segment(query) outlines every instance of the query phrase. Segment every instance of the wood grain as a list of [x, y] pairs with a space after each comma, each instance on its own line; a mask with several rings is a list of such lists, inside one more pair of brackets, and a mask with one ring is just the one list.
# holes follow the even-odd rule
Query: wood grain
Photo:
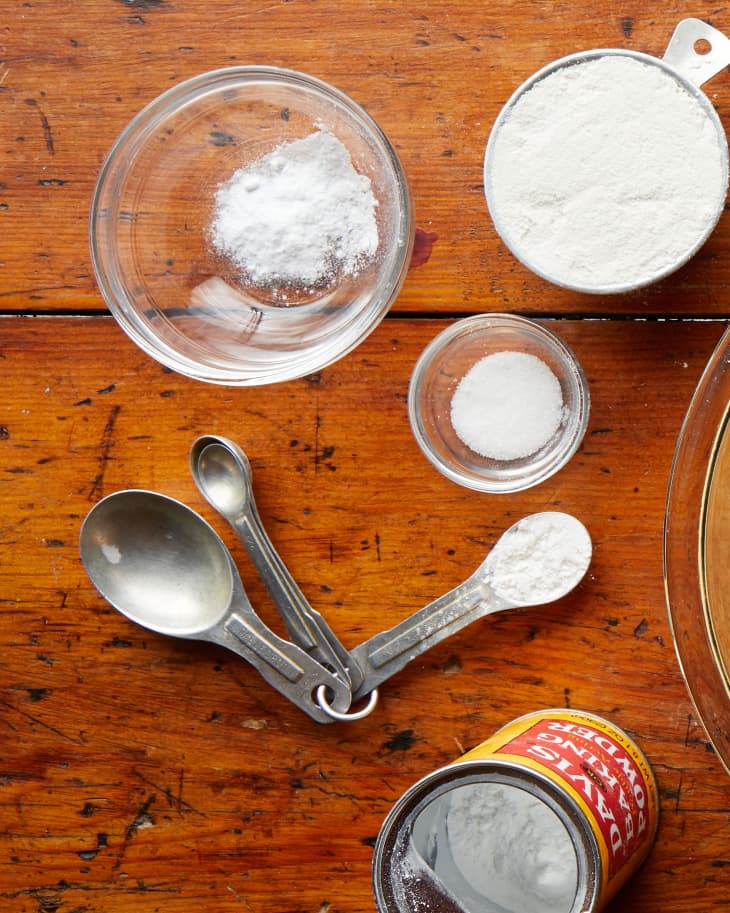
[[[483, 202], [482, 155], [491, 125], [514, 88], [541, 65], [584, 47], [624, 47], [662, 55], [676, 22], [689, 12], [678, 3], [632, 4], [495, 0], [489, 4], [428, 0], [414, 8], [394, 2], [118, 0], [32, 0], [8, 4], [0, 28], [0, 724], [0, 904], [11, 913], [188, 913], [192, 910], [309, 913], [363, 913], [374, 909], [369, 873], [373, 842], [387, 811], [408, 786], [522, 713], [548, 706], [572, 706], [606, 716], [636, 738], [653, 765], [660, 786], [661, 820], [657, 843], [645, 866], [609, 907], [609, 913], [706, 913], [728, 909], [730, 781], [695, 716], [674, 652], [662, 580], [662, 521], [673, 450], [692, 391], [724, 327], [730, 278], [727, 212], [702, 252], [679, 273], [646, 290], [622, 297], [587, 297], [549, 286], [517, 265], [494, 233]], [[273, 387], [240, 389], [203, 385], [161, 368], [132, 344], [112, 320], [95, 285], [88, 246], [87, 214], [99, 168], [121, 129], [146, 103], [179, 80], [216, 67], [249, 62], [301, 69], [337, 85], [370, 111], [397, 147], [412, 183], [419, 225], [432, 241], [415, 261], [393, 312], [355, 352], [319, 374]], [[150, 488], [183, 500], [211, 522], [230, 546], [254, 605], [274, 628], [282, 628], [240, 545], [195, 489], [186, 464], [191, 443], [207, 432], [224, 434], [242, 444], [252, 463], [257, 502], [265, 525], [301, 588], [350, 648], [403, 618], [471, 574], [504, 527], [530, 511], [559, 507], [584, 519], [594, 537], [595, 555], [589, 575], [575, 593], [548, 609], [517, 610], [476, 624], [433, 649], [385, 684], [377, 712], [359, 723], [318, 726], [271, 689], [243, 661], [212, 646], [163, 638], [130, 624], [99, 596], [79, 563], [78, 532], [85, 514], [101, 496], [126, 487]], [[589, 378], [593, 411], [582, 449], [558, 475], [518, 496], [483, 495], [460, 488], [439, 475], [419, 452], [408, 425], [406, 397], [411, 370], [423, 347], [454, 317], [491, 309], [536, 315], [572, 345]], [[730, 108], [726, 71], [706, 87], [723, 120]], [[691, 11], [730, 34], [729, 10], [702, 4]]]
[[[594, 409], [583, 448], [563, 471], [538, 487], [516, 496], [484, 495], [461, 489], [439, 475], [418, 452], [407, 422], [405, 399], [411, 364], [445, 321], [390, 318], [351, 356], [317, 376], [267, 389], [220, 389], [173, 375], [140, 354], [109, 318], [5, 319], [2, 366], [5, 389], [14, 391], [2, 408], [0, 619], [3, 729], [0, 895], [10, 909], [179, 910], [203, 903], [217, 910], [265, 909], [365, 911], [373, 908], [369, 874], [372, 841], [389, 807], [410, 784], [521, 713], [547, 706], [572, 706], [602, 714], [630, 732], [650, 757], [659, 782], [663, 813], [657, 845], [643, 870], [611, 906], [612, 910], [720, 910], [728, 892], [726, 826], [730, 784], [695, 718], [675, 658], [662, 591], [661, 519], [674, 442], [693, 386], [720, 333], [713, 323], [551, 322], [581, 358], [591, 385]], [[197, 434], [212, 431], [234, 437], [250, 455], [261, 517], [299, 584], [350, 648], [466, 578], [504, 527], [521, 515], [544, 507], [569, 510], [585, 520], [595, 541], [595, 556], [588, 578], [574, 594], [548, 609], [520, 610], [475, 624], [423, 656], [383, 686], [382, 702], [372, 717], [354, 724], [317, 725], [261, 682], [253, 668], [216, 648], [147, 633], [115, 613], [93, 589], [78, 560], [79, 522], [98, 497], [124, 487], [148, 487], [182, 499], [212, 522], [233, 550], [253, 603], [274, 627], [277, 622], [258, 579], [248, 569], [242, 549], [196, 491], [187, 467], [187, 450]]]
[[[482, 161], [488, 133], [501, 107], [521, 82], [542, 66], [579, 49], [622, 47], [662, 56], [678, 20], [687, 13], [672, 1], [628, 8], [612, 0], [591, 11], [580, 2], [496, 2], [489, 5], [430, 1], [411, 9], [395, 2], [367, 3], [339, 0], [335, 10], [317, 0], [238, 3], [216, 0], [214, 15], [198, 3], [155, 0], [35, 0], [16, 5], [5, 26], [0, 54], [0, 113], [3, 149], [0, 195], [0, 231], [13, 242], [2, 253], [0, 307], [14, 312], [92, 310], [104, 307], [94, 282], [87, 241], [87, 217], [93, 188], [102, 163], [125, 124], [147, 103], [178, 81], [224, 65], [273, 64], [312, 73], [348, 93], [374, 116], [398, 150], [413, 188], [419, 226], [438, 235], [429, 264], [411, 274], [396, 306], [400, 311], [457, 313], [490, 310], [560, 313], [722, 315], [727, 309], [729, 275], [725, 257], [730, 228], [726, 215], [700, 254], [677, 275], [659, 285], [623, 297], [577, 295], [540, 281], [514, 260], [494, 232], [483, 200]], [[730, 80], [722, 73], [707, 86], [721, 118], [730, 110]], [[708, 7], [692, 14], [708, 16], [717, 28], [730, 30], [730, 13]]]

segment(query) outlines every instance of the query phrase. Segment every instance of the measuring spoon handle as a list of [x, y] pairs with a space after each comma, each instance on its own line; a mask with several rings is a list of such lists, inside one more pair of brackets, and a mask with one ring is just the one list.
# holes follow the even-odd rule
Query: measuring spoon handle
[[236, 516], [228, 517], [229, 522], [236, 532], [284, 621], [290, 636], [304, 649], [309, 651], [317, 648], [318, 642], [304, 596], [277, 552], [264, 529], [257, 511], [249, 500], [246, 505], [246, 509]]
[[270, 685], [319, 723], [330, 723], [334, 718], [324, 710], [316, 698], [316, 691], [323, 685], [328, 691], [330, 707], [345, 713], [351, 705], [351, 690], [349, 682], [332, 673], [300, 647], [279, 637], [263, 622], [250, 605], [242, 587], [236, 586], [231, 609], [223, 621], [208, 631], [206, 639], [225, 647], [248, 661]]
[[259, 516], [254, 497], [250, 463], [244, 451], [234, 441], [215, 435], [204, 435], [193, 443], [190, 453], [190, 468], [194, 479], [203, 496], [234, 528], [276, 606], [291, 639], [328, 668], [336, 672], [354, 688], [360, 684], [362, 677], [352, 662], [350, 655], [320, 614], [311, 607], [271, 542]]
[[340, 675], [354, 687], [359, 686], [363, 677], [354, 666], [349, 653], [331, 629], [321, 614], [315, 611], [309, 603], [271, 542], [262, 523], [251, 494], [247, 499], [245, 508], [238, 516], [227, 518], [231, 523], [274, 602], [292, 640], [320, 662]]
[[487, 614], [515, 606], [496, 595], [480, 570], [464, 582], [392, 628], [376, 635], [351, 651], [352, 657], [364, 673], [363, 683], [354, 691], [353, 700], [362, 697], [404, 667], [416, 657], [477, 619]]

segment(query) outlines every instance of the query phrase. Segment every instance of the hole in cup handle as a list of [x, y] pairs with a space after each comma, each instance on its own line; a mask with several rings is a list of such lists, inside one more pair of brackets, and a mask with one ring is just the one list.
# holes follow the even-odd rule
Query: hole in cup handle
[[663, 58], [664, 62], [673, 68], [696, 86], [700, 86], [721, 71], [730, 64], [730, 38], [718, 30], [697, 18], [688, 18], [679, 22], [676, 27]]

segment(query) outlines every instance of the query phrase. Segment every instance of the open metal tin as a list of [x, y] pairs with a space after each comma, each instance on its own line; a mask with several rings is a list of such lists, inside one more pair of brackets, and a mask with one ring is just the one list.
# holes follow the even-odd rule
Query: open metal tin
[[[483, 910], [551, 909], [574, 913], [598, 913], [637, 870], [649, 853], [656, 833], [659, 812], [656, 783], [647, 759], [629, 736], [612, 723], [593, 714], [569, 709], [547, 709], [519, 717], [451, 764], [429, 774], [411, 787], [394, 805], [380, 829], [373, 856], [373, 886], [378, 913], [416, 913], [428, 910], [450, 913]], [[459, 824], [451, 830], [455, 802]], [[489, 806], [483, 804], [487, 792], [494, 797]], [[462, 866], [466, 855], [472, 858], [472, 865]], [[469, 836], [463, 841], [465, 822]]]

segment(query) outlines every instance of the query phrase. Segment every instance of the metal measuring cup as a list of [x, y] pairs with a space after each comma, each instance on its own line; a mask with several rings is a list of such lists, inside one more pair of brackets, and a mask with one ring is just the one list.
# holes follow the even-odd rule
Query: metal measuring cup
[[[714, 108], [700, 86], [730, 65], [730, 38], [697, 18], [687, 18], [677, 25], [663, 58], [625, 49], [598, 49], [572, 54], [557, 60], [542, 68], [525, 81], [511, 96], [496, 119], [486, 147], [484, 163], [484, 183], [487, 206], [498, 234], [517, 259], [537, 275], [557, 285], [578, 291], [592, 293], [622, 293], [653, 283], [677, 270], [694, 256], [713, 231], [723, 211], [728, 183], [728, 146], [723, 126]], [[665, 71], [698, 102], [715, 128], [720, 153], [723, 187], [718, 189], [717, 201], [712, 214], [707, 220], [705, 229], [692, 245], [665, 267], [636, 279], [625, 281], [619, 276], [609, 284], [587, 284], [556, 273], [534, 261], [535, 256], [524, 243], [514, 237], [513, 228], [500, 211], [494, 187], [495, 152], [501, 131], [519, 101], [542, 80], [566, 67], [610, 56], [627, 57]], [[702, 41], [710, 48], [706, 53], [700, 53], [697, 48]]]

